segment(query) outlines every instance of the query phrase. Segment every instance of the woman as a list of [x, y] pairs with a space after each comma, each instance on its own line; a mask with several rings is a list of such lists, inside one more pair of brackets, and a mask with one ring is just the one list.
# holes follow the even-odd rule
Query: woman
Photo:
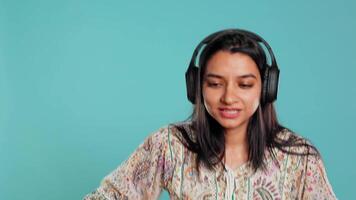
[[[157, 199], [163, 189], [168, 191], [171, 199], [337, 199], [328, 180], [320, 153], [308, 140], [300, 136], [278, 123], [273, 103], [277, 95], [279, 70], [271, 48], [260, 36], [249, 31], [238, 29], [226, 29], [212, 34], [204, 39], [195, 50], [186, 75], [188, 98], [194, 105], [193, 113], [186, 121], [165, 126], [148, 136], [129, 158], [103, 180], [99, 188], [84, 199]], [[268, 64], [266, 53], [263, 46], [268, 50], [271, 64]], [[196, 66], [197, 57], [200, 65]]]

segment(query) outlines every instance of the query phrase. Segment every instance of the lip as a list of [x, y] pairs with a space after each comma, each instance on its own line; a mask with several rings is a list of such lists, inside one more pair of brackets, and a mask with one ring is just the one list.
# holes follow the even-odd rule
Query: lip
[[[233, 119], [237, 118], [240, 114], [241, 109], [237, 108], [231, 108], [225, 107], [221, 107], [220, 109], [219, 107], [219, 112], [221, 116], [221, 117], [229, 119]], [[238, 111], [234, 113], [228, 112], [226, 111], [230, 111], [232, 110], [236, 110]]]
[[239, 110], [239, 111], [242, 109], [238, 108], [226, 107], [219, 107], [219, 110]]

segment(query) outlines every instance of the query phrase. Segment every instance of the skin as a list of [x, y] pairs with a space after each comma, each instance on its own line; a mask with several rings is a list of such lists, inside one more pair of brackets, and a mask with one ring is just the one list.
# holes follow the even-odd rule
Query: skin
[[[205, 73], [203, 79], [203, 92], [204, 104], [207, 111], [224, 129], [225, 137], [225, 162], [230, 168], [234, 169], [248, 161], [248, 152], [247, 127], [250, 119], [257, 109], [260, 103], [261, 89], [262, 86], [260, 74], [257, 66], [253, 59], [246, 54], [240, 53], [231, 53], [223, 50], [217, 52], [208, 60]], [[241, 109], [238, 117], [233, 119], [229, 119], [222, 117], [219, 108], [222, 107], [238, 108]]]

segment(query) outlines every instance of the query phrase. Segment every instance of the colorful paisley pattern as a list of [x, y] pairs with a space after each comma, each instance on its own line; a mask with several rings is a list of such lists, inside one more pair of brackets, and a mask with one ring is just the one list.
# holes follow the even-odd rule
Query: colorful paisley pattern
[[[146, 199], [158, 199], [163, 189], [169, 192], [170, 199], [175, 200], [181, 199], [186, 200], [221, 200], [225, 199], [260, 200], [308, 199], [312, 200], [327, 199], [337, 199], [329, 182], [327, 176], [323, 162], [320, 157], [312, 156], [302, 156], [287, 154], [277, 149], [273, 149], [276, 154], [276, 159], [272, 159], [268, 151], [266, 151], [266, 157], [267, 169], [254, 172], [248, 164], [241, 166], [233, 171], [233, 178], [227, 179], [226, 172], [222, 166], [215, 166], [214, 170], [210, 170], [202, 165], [199, 168], [201, 173], [199, 178], [195, 165], [196, 155], [184, 147], [178, 138], [179, 131], [171, 126], [165, 126], [150, 134], [138, 148], [129, 156], [127, 160], [105, 177], [98, 188], [83, 198], [86, 200], [114, 200], [121, 199], [135, 200]], [[277, 135], [282, 139], [286, 139], [292, 134], [304, 140], [306, 140], [300, 136], [285, 129]], [[233, 187], [232, 196], [226, 196], [227, 187]], [[302, 148], [293, 147], [295, 151], [306, 151]], [[190, 123], [186, 121], [186, 126], [189, 128]]]

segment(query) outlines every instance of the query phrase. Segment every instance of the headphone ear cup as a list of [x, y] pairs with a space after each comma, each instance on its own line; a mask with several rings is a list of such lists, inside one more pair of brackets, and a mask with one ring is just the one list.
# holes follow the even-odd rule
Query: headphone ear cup
[[262, 91], [261, 93], [262, 97], [261, 103], [264, 104], [267, 102], [268, 85], [268, 82], [269, 78], [268, 80], [269, 67], [267, 66], [264, 67], [263, 76]]
[[276, 100], [277, 98], [278, 89], [279, 75], [279, 69], [276, 67], [266, 67], [264, 74], [263, 89], [262, 95], [263, 95], [262, 99], [262, 103], [264, 104], [266, 103], [270, 103]]
[[268, 76], [269, 74], [268, 94], [267, 92], [268, 98], [268, 102], [272, 102], [276, 100], [277, 98], [278, 89], [279, 77], [279, 69], [276, 67], [270, 67]]
[[185, 74], [186, 82], [187, 96], [189, 101], [193, 104], [195, 104], [196, 94], [197, 84], [198, 72], [198, 68], [195, 66], [189, 66], [189, 67]]

